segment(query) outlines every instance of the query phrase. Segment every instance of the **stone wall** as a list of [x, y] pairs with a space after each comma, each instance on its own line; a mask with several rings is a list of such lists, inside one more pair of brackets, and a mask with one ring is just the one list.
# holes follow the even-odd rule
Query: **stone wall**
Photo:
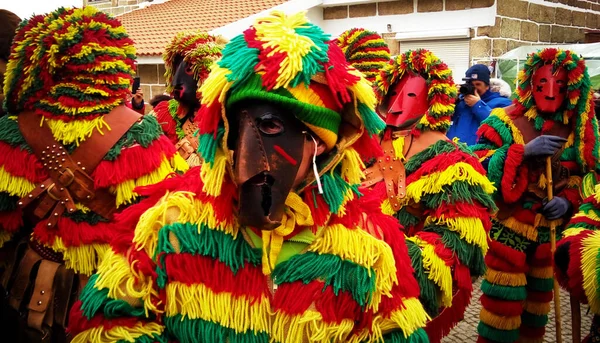
[[141, 88], [144, 94], [145, 103], [149, 103], [150, 99], [157, 95], [163, 94], [165, 90], [165, 86], [166, 82], [164, 77], [165, 69], [163, 64], [147, 64], [143, 65], [138, 65], [138, 75], [136, 75], [140, 77]]
[[[537, 44], [553, 44], [584, 43], [586, 39], [586, 30], [600, 28], [600, 0], [560, 0], [544, 1], [548, 5], [521, 0], [498, 0], [496, 21], [494, 26], [480, 27], [475, 30], [475, 34], [471, 41], [470, 53], [472, 61], [493, 59], [519, 46]], [[550, 4], [555, 3], [560, 5]]]

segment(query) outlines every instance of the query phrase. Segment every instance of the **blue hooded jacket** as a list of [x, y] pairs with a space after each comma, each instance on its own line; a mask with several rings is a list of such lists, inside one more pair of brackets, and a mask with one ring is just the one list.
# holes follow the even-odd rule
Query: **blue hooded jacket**
[[481, 99], [472, 107], [468, 106], [463, 99], [463, 95], [460, 96], [456, 106], [454, 115], [452, 117], [452, 124], [447, 133], [447, 137], [451, 139], [458, 137], [461, 143], [465, 143], [470, 146], [476, 144], [476, 133], [482, 121], [487, 118], [494, 108], [502, 107], [506, 107], [512, 104], [511, 99], [502, 96], [496, 92], [492, 92], [488, 89], [481, 97]]

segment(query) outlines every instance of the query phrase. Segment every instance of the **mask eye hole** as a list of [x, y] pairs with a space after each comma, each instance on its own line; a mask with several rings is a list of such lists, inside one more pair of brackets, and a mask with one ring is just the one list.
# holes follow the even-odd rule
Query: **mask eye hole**
[[541, 78], [539, 82], [540, 84], [544, 84], [547, 83], [547, 79], [545, 78]]
[[565, 85], [566, 83], [564, 80], [560, 79], [561, 80], [557, 80], [557, 84], [561, 86]]
[[284, 131], [284, 125], [282, 120], [276, 116], [271, 114], [265, 114], [257, 118], [257, 126], [260, 131], [264, 134], [268, 136], [276, 136], [282, 134]]
[[416, 93], [411, 92], [407, 94], [409, 95], [408, 96], [412, 98], [415, 98], [416, 97]]
[[185, 73], [189, 75], [193, 75], [193, 71], [192, 66], [186, 66]]

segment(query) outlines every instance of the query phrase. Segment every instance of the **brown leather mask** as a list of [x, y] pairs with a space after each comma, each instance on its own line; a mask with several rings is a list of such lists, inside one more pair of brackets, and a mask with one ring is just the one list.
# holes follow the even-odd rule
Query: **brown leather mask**
[[304, 154], [305, 128], [303, 124], [284, 109], [278, 106], [266, 103], [246, 103], [237, 105], [228, 121], [231, 127], [228, 142], [230, 149], [234, 151], [234, 180], [238, 187], [239, 196], [238, 211], [238, 218], [241, 225], [249, 226], [263, 230], [272, 230], [278, 227], [281, 223], [285, 208], [285, 201], [294, 184]]

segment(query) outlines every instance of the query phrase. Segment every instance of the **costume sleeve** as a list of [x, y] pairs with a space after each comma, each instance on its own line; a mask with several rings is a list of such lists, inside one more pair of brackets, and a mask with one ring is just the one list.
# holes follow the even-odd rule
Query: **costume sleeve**
[[[427, 327], [428, 336], [441, 338], [460, 320], [470, 300], [472, 289], [472, 278], [478, 277], [484, 274], [485, 268], [484, 257], [488, 249], [487, 234], [491, 228], [491, 216], [496, 208], [491, 196], [494, 188], [485, 175], [485, 171], [476, 157], [469, 153], [466, 148], [450, 142], [441, 141], [413, 158], [406, 165], [407, 171], [416, 168], [408, 177], [406, 191], [407, 197], [419, 203], [421, 207], [412, 209], [407, 204], [397, 213], [401, 223], [416, 223], [411, 226], [406, 239], [414, 273], [420, 289], [420, 299], [433, 321]], [[440, 312], [444, 308], [450, 309]]]
[[492, 110], [488, 104], [482, 100], [479, 100], [475, 105], [471, 107], [471, 110], [478, 122], [482, 122], [484, 120], [488, 117]]
[[595, 194], [586, 199], [579, 208], [579, 212], [574, 215], [563, 233], [563, 238], [557, 242], [557, 248], [554, 259], [557, 279], [561, 286], [569, 291], [571, 295], [583, 302], [589, 304], [591, 311], [595, 314], [600, 314], [600, 281], [597, 276], [596, 270], [600, 269], [600, 231], [597, 231], [600, 226], [600, 189], [597, 185]]
[[172, 144], [175, 145], [180, 139], [178, 131], [177, 124], [173, 117], [170, 113], [176, 111], [178, 104], [177, 100], [171, 99], [172, 100], [160, 102], [154, 109], [152, 113], [156, 118], [162, 129], [164, 134], [168, 137]]
[[497, 188], [494, 194], [495, 200], [500, 200], [508, 204], [513, 203], [520, 199], [528, 184], [528, 169], [524, 163], [524, 148], [523, 139], [518, 130], [512, 123], [503, 108], [493, 109], [492, 114], [487, 119], [483, 121], [478, 131], [479, 142], [470, 148], [478, 156], [481, 163], [487, 170], [487, 177]]

